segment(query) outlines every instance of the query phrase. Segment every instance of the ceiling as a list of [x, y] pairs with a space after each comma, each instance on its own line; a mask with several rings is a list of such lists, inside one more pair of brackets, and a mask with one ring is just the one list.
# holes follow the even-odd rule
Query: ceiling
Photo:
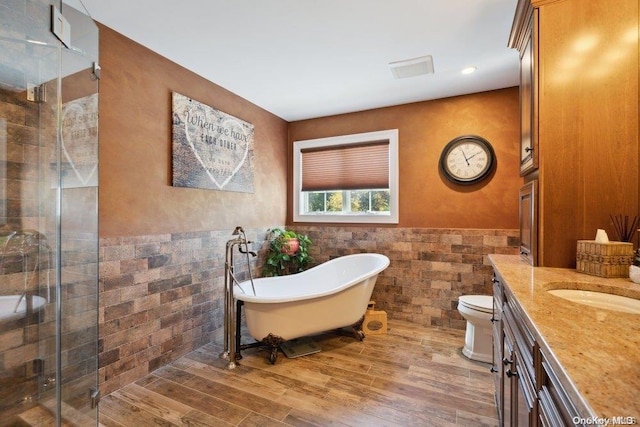
[[[172, 0], [81, 0], [92, 18], [190, 70], [288, 121], [293, 121], [516, 86], [519, 78], [517, 51], [508, 48], [507, 43], [517, 0]], [[432, 54], [435, 73], [394, 80], [388, 63]], [[463, 75], [460, 71], [467, 66], [477, 66], [475, 74]]]

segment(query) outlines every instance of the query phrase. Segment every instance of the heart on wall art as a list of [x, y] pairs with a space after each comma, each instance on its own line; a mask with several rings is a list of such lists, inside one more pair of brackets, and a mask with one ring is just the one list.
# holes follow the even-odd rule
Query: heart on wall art
[[173, 126], [173, 186], [244, 192], [253, 192], [253, 151], [254, 129], [252, 124], [182, 95], [174, 92], [172, 96]]

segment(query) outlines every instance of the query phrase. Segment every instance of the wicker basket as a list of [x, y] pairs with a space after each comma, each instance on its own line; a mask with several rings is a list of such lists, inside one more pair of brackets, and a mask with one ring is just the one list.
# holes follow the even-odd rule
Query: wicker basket
[[577, 252], [576, 267], [577, 271], [588, 274], [608, 278], [629, 276], [629, 267], [633, 262], [634, 257], [633, 244], [626, 242], [615, 242], [601, 243], [591, 240], [579, 240], [577, 243]]

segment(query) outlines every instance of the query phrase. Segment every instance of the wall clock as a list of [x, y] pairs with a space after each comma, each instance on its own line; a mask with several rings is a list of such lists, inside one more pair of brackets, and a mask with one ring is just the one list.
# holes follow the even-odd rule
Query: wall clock
[[487, 177], [492, 171], [496, 163], [494, 151], [490, 143], [485, 139], [481, 137], [473, 135], [467, 135], [458, 137], [449, 142], [444, 148], [440, 157], [440, 169], [446, 178], [455, 183], [464, 185], [468, 185], [476, 183]]

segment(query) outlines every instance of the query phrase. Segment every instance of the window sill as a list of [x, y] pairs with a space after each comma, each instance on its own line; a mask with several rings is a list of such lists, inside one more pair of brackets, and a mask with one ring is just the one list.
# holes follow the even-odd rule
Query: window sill
[[293, 222], [298, 223], [339, 223], [352, 224], [356, 223], [369, 224], [398, 224], [398, 220], [397, 216], [389, 215], [390, 216], [374, 215], [310, 215], [299, 214], [294, 215]]

